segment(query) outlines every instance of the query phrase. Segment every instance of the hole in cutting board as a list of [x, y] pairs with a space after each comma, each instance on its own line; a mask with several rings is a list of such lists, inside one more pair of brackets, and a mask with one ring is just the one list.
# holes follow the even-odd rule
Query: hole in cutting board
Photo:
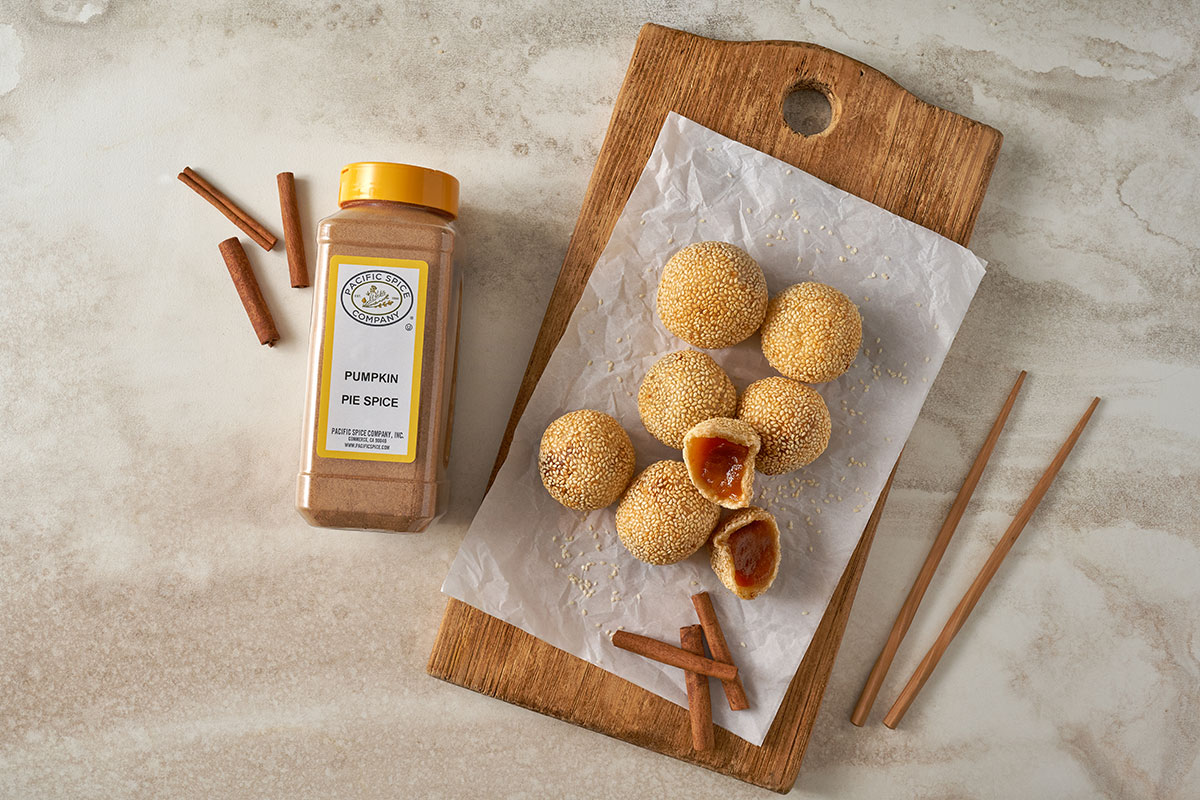
[[811, 136], [822, 133], [830, 127], [833, 114], [832, 104], [826, 93], [813, 86], [799, 86], [784, 96], [782, 111], [784, 120], [793, 131], [804, 136]]

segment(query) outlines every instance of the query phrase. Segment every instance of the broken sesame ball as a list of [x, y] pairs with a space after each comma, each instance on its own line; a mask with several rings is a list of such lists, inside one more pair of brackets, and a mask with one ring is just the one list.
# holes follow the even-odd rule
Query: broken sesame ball
[[761, 439], [761, 448], [756, 460], [757, 469], [765, 474], [774, 475], [786, 473], [807, 465], [816, 459], [827, 447], [831, 431], [830, 415], [822, 397], [810, 387], [784, 377], [769, 377], [755, 382], [746, 388], [741, 399], [736, 416], [753, 427]]
[[683, 457], [693, 484], [703, 496], [723, 507], [733, 509], [746, 507], [753, 496], [753, 484], [756, 458], [761, 446], [760, 438], [751, 425], [740, 420], [727, 418], [715, 418], [699, 423], [684, 436]]
[[693, 426], [709, 418], [733, 416], [737, 401], [736, 389], [727, 375], [708, 354], [692, 350], [686, 350], [666, 355], [654, 364], [644, 377], [638, 392], [638, 410], [646, 430], [663, 443], [674, 449], [682, 449], [684, 436]]
[[764, 509], [752, 506], [735, 512], [718, 527], [711, 541], [710, 563], [715, 574], [728, 589], [740, 598], [747, 600], [755, 599], [769, 588], [778, 574], [781, 553], [779, 528], [772, 515]]
[[809, 383], [819, 383], [833, 380], [848, 370], [857, 355], [862, 339], [862, 319], [857, 307], [847, 296], [832, 287], [812, 281], [791, 286], [771, 299], [761, 329], [762, 350], [770, 365], [787, 377]]
[[767, 308], [767, 287], [761, 267], [747, 253], [734, 245], [723, 242], [710, 241], [692, 244], [676, 252], [664, 265], [657, 292], [658, 313], [665, 327], [676, 336], [697, 347], [708, 349], [726, 348], [745, 340], [759, 328]]
[[621, 541], [633, 556], [647, 563], [658, 565], [674, 564], [695, 553], [708, 539], [719, 517], [719, 507], [701, 495], [692, 484], [686, 467], [682, 462], [665, 460], [651, 464], [636, 477], [621, 500], [616, 513], [616, 530]]
[[607, 414], [592, 410], [577, 410], [561, 416], [548, 426], [542, 437], [538, 457], [538, 466], [543, 486], [556, 501], [569, 508], [586, 511], [603, 508], [615, 502], [628, 485], [635, 466], [635, 453], [630, 437], [617, 421]]

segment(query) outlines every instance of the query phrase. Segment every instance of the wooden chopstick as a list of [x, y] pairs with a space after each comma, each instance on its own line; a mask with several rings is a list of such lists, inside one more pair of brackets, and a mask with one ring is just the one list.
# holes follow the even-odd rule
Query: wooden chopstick
[[269, 252], [278, 240], [260, 223], [248, 214], [201, 176], [188, 166], [177, 177], [182, 182], [211, 204], [261, 247]]
[[1038, 482], [999, 541], [978, 575], [950, 616], [945, 626], [882, 721], [890, 728], [895, 728], [901, 720], [930, 676], [953, 639], [960, 630], [1038, 505], [1045, 495], [1100, 401], [1100, 397], [1095, 397]]
[[896, 653], [913, 620], [925, 593], [971, 498], [1011, 411], [1027, 373], [1023, 369], [1018, 376], [1007, 398], [965, 479], [896, 618], [890, 633], [867, 679], [850, 719], [854, 725], [861, 726], [865, 723]]

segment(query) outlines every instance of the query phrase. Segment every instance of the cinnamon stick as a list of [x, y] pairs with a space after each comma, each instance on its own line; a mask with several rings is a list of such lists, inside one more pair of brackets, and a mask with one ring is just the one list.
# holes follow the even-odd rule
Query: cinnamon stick
[[277, 185], [279, 194], [285, 246], [292, 288], [302, 288], [310, 285], [308, 269], [296, 194], [294, 175], [290, 172], [282, 172], [277, 175]]
[[245, 252], [238, 238], [232, 237], [221, 242], [219, 248], [239, 296], [260, 343], [272, 347], [280, 338], [274, 322]]
[[895, 729], [931, 675], [952, 641], [961, 629], [997, 571], [1053, 482], [1100, 401], [1100, 397], [1095, 397], [1023, 504], [980, 571], [948, 619], [943, 629], [883, 719], [885, 726]]
[[[691, 597], [710, 650], [717, 661], [734, 663], [731, 651], [727, 644], [710, 596], [707, 592], [701, 592]], [[730, 680], [721, 682], [731, 710], [744, 710], [750, 707], [740, 676]]]
[[178, 179], [206, 200], [264, 249], [270, 251], [278, 240], [263, 226], [197, 173], [189, 167], [185, 167], [184, 171], [178, 174]]
[[731, 664], [718, 662], [658, 640], [624, 631], [616, 631], [612, 638], [612, 643], [616, 646], [660, 663], [724, 680], [731, 680], [738, 675], [737, 668]]
[[[685, 674], [693, 747], [697, 751], [710, 750], [714, 745], [714, 734], [709, 677], [687, 670]], [[692, 625], [680, 628], [680, 643], [684, 650], [702, 656], [704, 652], [704, 634], [702, 625]]]

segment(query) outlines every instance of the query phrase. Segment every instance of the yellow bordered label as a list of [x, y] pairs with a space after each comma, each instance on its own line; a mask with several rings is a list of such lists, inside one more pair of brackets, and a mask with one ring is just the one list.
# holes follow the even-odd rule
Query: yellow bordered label
[[[317, 454], [323, 458], [412, 462], [416, 457], [428, 267], [425, 261], [336, 255], [330, 258], [318, 414]], [[401, 404], [402, 397], [408, 404], [406, 415]]]

